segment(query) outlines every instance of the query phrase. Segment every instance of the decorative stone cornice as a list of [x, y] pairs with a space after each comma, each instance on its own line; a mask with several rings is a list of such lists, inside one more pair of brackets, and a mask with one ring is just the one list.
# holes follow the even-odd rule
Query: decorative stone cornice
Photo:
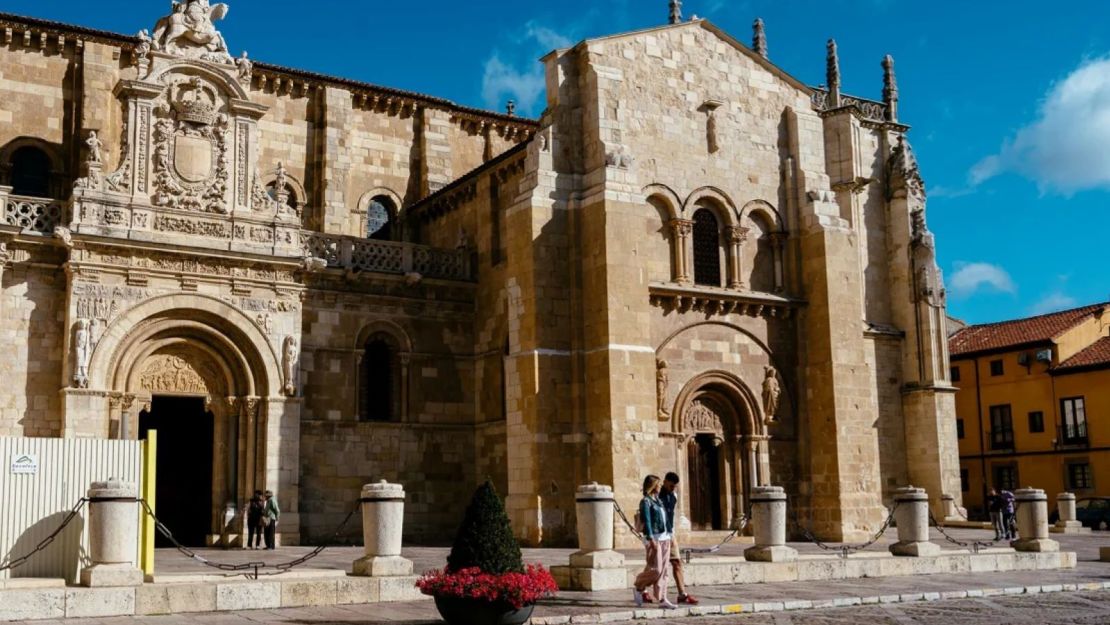
[[707, 287], [653, 283], [649, 287], [651, 305], [681, 313], [693, 312], [703, 314], [707, 316], [737, 314], [755, 317], [776, 318], [791, 318], [799, 308], [805, 305], [805, 301], [763, 293], [745, 292]]

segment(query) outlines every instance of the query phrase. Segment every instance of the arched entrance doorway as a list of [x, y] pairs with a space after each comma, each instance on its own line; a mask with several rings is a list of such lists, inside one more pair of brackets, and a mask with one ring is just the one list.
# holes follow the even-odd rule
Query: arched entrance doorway
[[710, 372], [699, 376], [690, 381], [680, 393], [676, 405], [674, 431], [680, 434], [679, 462], [687, 492], [685, 513], [693, 531], [723, 530], [733, 528], [738, 517], [746, 512], [752, 487], [765, 483], [769, 474], [768, 436], [762, 420], [753, 416], [758, 414], [754, 396], [738, 378], [728, 372]]
[[266, 458], [278, 456], [274, 433], [280, 431], [282, 405], [263, 400], [278, 395], [275, 385], [280, 378], [272, 345], [254, 322], [222, 301], [194, 295], [188, 307], [174, 306], [176, 298], [150, 300], [123, 314], [108, 327], [93, 353], [89, 369], [92, 382], [110, 390], [109, 420], [121, 438], [145, 437], [151, 429], [159, 432], [156, 492], [158, 515], [185, 545], [202, 546], [242, 534], [241, 507], [254, 489], [279, 489], [277, 463]]

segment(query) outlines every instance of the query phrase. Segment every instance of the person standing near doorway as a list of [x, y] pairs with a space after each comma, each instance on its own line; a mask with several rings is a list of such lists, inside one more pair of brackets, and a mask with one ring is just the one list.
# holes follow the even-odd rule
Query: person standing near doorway
[[676, 540], [677, 536], [675, 530], [675, 520], [678, 498], [676, 490], [680, 480], [678, 475], [674, 472], [669, 472], [665, 475], [659, 498], [665, 511], [667, 532], [671, 535], [671, 543], [669, 557], [672, 573], [678, 591], [677, 604], [683, 604], [694, 605], [698, 604], [698, 600], [686, 592], [681, 551]]
[[1002, 514], [1004, 534], [1003, 535], [1005, 540], [1017, 540], [1017, 533], [1015, 525], [1015, 514], [1016, 510], [1015, 501], [1015, 496], [1011, 491], [1002, 489], [1000, 493], [1000, 498], [1002, 502], [1001, 510]]
[[247, 517], [248, 535], [247, 548], [252, 549], [258, 549], [262, 542], [263, 527], [262, 520], [265, 504], [262, 491], [256, 490], [249, 502], [247, 508]]
[[265, 500], [262, 518], [262, 524], [264, 528], [265, 546], [266, 550], [275, 550], [275, 544], [276, 528], [280, 514], [280, 510], [276, 499], [272, 491], [268, 490], [264, 493]]

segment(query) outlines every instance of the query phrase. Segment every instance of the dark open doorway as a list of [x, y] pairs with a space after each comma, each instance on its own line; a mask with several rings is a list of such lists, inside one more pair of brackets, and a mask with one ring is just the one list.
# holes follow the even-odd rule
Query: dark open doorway
[[693, 530], [713, 530], [722, 529], [721, 506], [721, 485], [719, 443], [712, 434], [699, 434], [690, 439], [688, 450], [688, 466], [690, 502], [690, 519]]
[[[214, 421], [212, 414], [206, 411], [204, 398], [157, 396], [152, 398], [151, 409], [140, 414], [140, 438], [145, 439], [149, 430], [158, 431], [156, 494], [156, 514], [182, 545], [194, 547], [206, 546], [206, 540], [211, 530], [212, 498], [213, 435]], [[156, 547], [172, 546], [170, 542], [159, 534], [156, 538]]]

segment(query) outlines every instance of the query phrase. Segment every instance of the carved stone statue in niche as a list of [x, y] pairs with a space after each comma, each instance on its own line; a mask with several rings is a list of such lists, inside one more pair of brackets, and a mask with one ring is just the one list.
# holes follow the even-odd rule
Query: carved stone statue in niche
[[296, 395], [296, 386], [295, 371], [298, 355], [298, 345], [296, 337], [292, 336], [287, 336], [284, 340], [282, 358], [282, 363], [284, 382], [284, 386], [283, 391], [287, 396], [292, 397]]
[[924, 207], [911, 212], [912, 233], [911, 244], [914, 275], [916, 284], [916, 299], [935, 307], [943, 307], [946, 302], [946, 293], [940, 271], [936, 263], [935, 238], [926, 225]]
[[89, 319], [78, 318], [75, 325], [74, 346], [74, 354], [75, 358], [74, 365], [73, 383], [75, 387], [83, 389], [88, 387], [88, 369], [92, 348], [92, 339]]
[[669, 418], [670, 414], [667, 408], [667, 388], [669, 383], [668, 366], [666, 360], [657, 360], [657, 399], [658, 417], [661, 419]]
[[777, 372], [775, 368], [768, 365], [765, 369], [765, 377], [762, 387], [762, 397], [765, 416], [765, 423], [770, 423], [775, 422], [781, 394], [781, 387], [777, 377]]
[[96, 131], [90, 131], [86, 143], [89, 151], [88, 154], [88, 164], [99, 165], [102, 163], [102, 151], [103, 143], [99, 138]]
[[215, 28], [214, 23], [224, 18], [229, 10], [228, 5], [221, 3], [211, 6], [208, 0], [186, 0], [172, 3], [171, 14], [159, 20], [154, 29], [153, 42], [155, 49], [168, 53], [217, 62], [228, 63], [232, 62], [226, 43], [221, 33]]

